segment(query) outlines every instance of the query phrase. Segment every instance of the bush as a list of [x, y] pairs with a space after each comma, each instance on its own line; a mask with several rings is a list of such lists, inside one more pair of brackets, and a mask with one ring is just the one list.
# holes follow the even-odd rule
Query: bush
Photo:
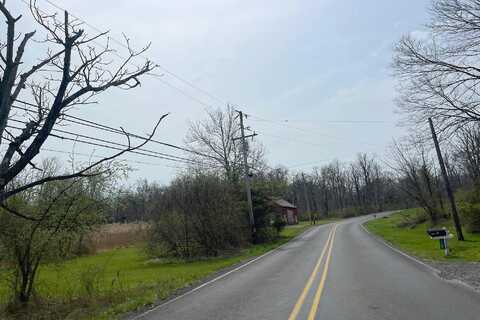
[[418, 225], [427, 221], [428, 220], [428, 216], [425, 212], [424, 210], [418, 209], [411, 209], [415, 211], [412, 214], [411, 211], [410, 211], [406, 213], [399, 213], [402, 217], [401, 221], [396, 224], [397, 227], [402, 228], [408, 228], [412, 229], [416, 227]]
[[[112, 176], [105, 174], [100, 174], [87, 178], [68, 181], [52, 181], [17, 194], [9, 199], [8, 204], [9, 210], [4, 209], [0, 210], [0, 255], [3, 264], [8, 265], [11, 270], [11, 289], [16, 301], [26, 305], [35, 293], [35, 288], [38, 272], [43, 264], [58, 262], [71, 258], [84, 251], [82, 239], [103, 221], [103, 214], [105, 207], [105, 192], [102, 191]], [[46, 161], [43, 165], [43, 170], [39, 173], [35, 172], [31, 174], [34, 178], [36, 174], [54, 175], [60, 171], [55, 161]], [[26, 219], [11, 213], [12, 211], [21, 213], [32, 218]], [[23, 179], [28, 183], [30, 175]]]
[[259, 229], [257, 229], [256, 234], [255, 242], [258, 243], [263, 243], [271, 241], [277, 238], [278, 234], [277, 230], [272, 226], [273, 227], [263, 227]]
[[468, 232], [476, 233], [480, 232], [480, 189], [477, 184], [473, 189], [469, 190], [461, 190], [456, 193], [457, 199], [459, 203], [458, 205], [461, 217], [462, 224], [463, 224]]
[[476, 203], [462, 202], [459, 206], [462, 222], [468, 232], [476, 233], [480, 233], [480, 203]]
[[245, 244], [249, 236], [248, 220], [242, 202], [235, 198], [236, 191], [235, 186], [215, 175], [203, 173], [196, 173], [192, 175], [184, 175], [174, 180], [171, 186], [164, 192], [162, 207], [155, 215], [148, 248], [150, 254], [157, 257], [166, 255], [184, 258], [190, 258], [198, 256], [217, 256], [222, 252], [238, 248]]
[[277, 233], [279, 233], [283, 230], [286, 225], [286, 222], [278, 215], [276, 215], [273, 223], [273, 227], [276, 229]]
[[274, 240], [277, 236], [282, 227], [280, 222], [281, 218], [274, 211], [270, 199], [266, 196], [264, 191], [260, 189], [256, 190], [253, 190], [252, 194], [253, 210], [255, 221], [256, 232], [256, 236], [254, 240], [255, 243], [262, 243]]

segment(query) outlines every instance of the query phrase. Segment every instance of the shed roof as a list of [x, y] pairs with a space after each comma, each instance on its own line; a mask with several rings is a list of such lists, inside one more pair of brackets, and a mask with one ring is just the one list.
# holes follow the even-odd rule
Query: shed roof
[[276, 205], [281, 206], [279, 207], [292, 208], [296, 208], [296, 206], [285, 200], [280, 198], [276, 198], [278, 199], [272, 199], [272, 202]]

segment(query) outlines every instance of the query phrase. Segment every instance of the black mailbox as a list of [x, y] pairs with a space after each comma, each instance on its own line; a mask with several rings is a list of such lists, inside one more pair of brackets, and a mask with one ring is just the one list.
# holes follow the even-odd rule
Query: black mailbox
[[430, 237], [435, 238], [443, 237], [447, 237], [447, 230], [445, 229], [428, 229], [427, 232]]

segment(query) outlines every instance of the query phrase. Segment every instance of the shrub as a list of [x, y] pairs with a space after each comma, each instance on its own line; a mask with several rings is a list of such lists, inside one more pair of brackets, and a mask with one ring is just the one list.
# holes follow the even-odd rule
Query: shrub
[[271, 241], [277, 238], [278, 234], [277, 230], [272, 226], [273, 227], [264, 227], [257, 229], [255, 242], [259, 243], [263, 243]]
[[472, 189], [468, 190], [461, 190], [456, 193], [457, 199], [459, 203], [458, 205], [463, 224], [468, 232], [480, 232], [480, 189], [478, 185], [475, 185]]
[[[12, 293], [16, 301], [26, 305], [34, 293], [39, 268], [44, 264], [61, 261], [72, 257], [82, 251], [82, 239], [103, 221], [103, 213], [105, 208], [103, 188], [108, 184], [112, 176], [105, 174], [99, 174], [88, 178], [65, 181], [52, 181], [20, 193], [10, 198], [7, 204], [9, 209], [0, 209], [0, 255], [2, 262], [8, 265], [11, 270]], [[43, 170], [39, 173], [35, 172], [31, 175], [53, 175], [60, 170], [56, 163], [50, 160], [43, 163]], [[25, 219], [11, 213], [11, 211], [21, 213], [32, 219]], [[28, 176], [24, 178], [27, 183], [32, 177]]]
[[279, 233], [283, 230], [286, 225], [286, 222], [278, 215], [276, 215], [273, 223], [273, 227], [276, 229], [277, 233]]
[[276, 238], [281, 227], [280, 222], [278, 222], [278, 229], [275, 225], [276, 220], [281, 218], [276, 214], [275, 214], [272, 206], [271, 201], [265, 194], [263, 190], [259, 189], [257, 190], [253, 190], [252, 194], [253, 210], [255, 220], [256, 234], [254, 241], [256, 243], [262, 243], [270, 241]]
[[213, 174], [195, 173], [191, 175], [183, 175], [173, 181], [171, 186], [165, 191], [162, 208], [155, 214], [148, 247], [150, 254], [154, 256], [170, 255], [182, 258], [188, 258], [198, 256], [217, 256], [223, 251], [239, 248], [247, 241], [249, 234], [246, 213], [241, 201], [235, 198], [235, 186]]
[[414, 210], [414, 212], [412, 213], [404, 213], [406, 214], [401, 213], [402, 220], [396, 224], [397, 227], [402, 228], [414, 228], [418, 225], [427, 221], [428, 220], [428, 216], [425, 212], [424, 210]]
[[84, 294], [90, 299], [95, 297], [100, 294], [100, 285], [105, 273], [105, 266], [90, 265], [85, 267], [80, 271], [79, 278], [80, 285], [82, 289]]
[[459, 206], [460, 212], [462, 219], [463, 224], [468, 232], [476, 233], [480, 233], [480, 203], [462, 202]]

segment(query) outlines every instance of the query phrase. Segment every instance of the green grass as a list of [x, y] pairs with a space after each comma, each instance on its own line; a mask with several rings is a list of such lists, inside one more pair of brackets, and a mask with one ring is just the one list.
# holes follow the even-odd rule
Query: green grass
[[[179, 289], [192, 284], [214, 273], [248, 259], [265, 253], [285, 243], [309, 228], [309, 223], [302, 223], [298, 225], [286, 227], [277, 240], [266, 244], [255, 245], [245, 249], [234, 255], [230, 256], [206, 259], [191, 262], [177, 261], [154, 261], [149, 259], [140, 247], [121, 248], [90, 256], [80, 257], [58, 265], [47, 265], [40, 270], [37, 287], [38, 296], [42, 297], [43, 303], [39, 303], [32, 312], [37, 315], [31, 319], [110, 319], [125, 312], [132, 311], [166, 298]], [[8, 301], [8, 291], [5, 282], [0, 282], [0, 307]], [[23, 318], [18, 314], [15, 318]]]
[[366, 223], [367, 229], [373, 233], [383, 238], [396, 247], [412, 255], [428, 260], [451, 261], [480, 261], [480, 234], [464, 233], [466, 241], [459, 241], [456, 239], [455, 230], [451, 221], [444, 221], [436, 227], [447, 227], [450, 232], [454, 234], [454, 238], [449, 240], [450, 255], [446, 258], [443, 251], [439, 247], [438, 240], [431, 240], [425, 231], [432, 226], [428, 222], [417, 225], [413, 228], [403, 227], [399, 227], [398, 224], [405, 220], [404, 216], [412, 216], [416, 214], [417, 209], [408, 209], [392, 215], [390, 217], [373, 220]]

